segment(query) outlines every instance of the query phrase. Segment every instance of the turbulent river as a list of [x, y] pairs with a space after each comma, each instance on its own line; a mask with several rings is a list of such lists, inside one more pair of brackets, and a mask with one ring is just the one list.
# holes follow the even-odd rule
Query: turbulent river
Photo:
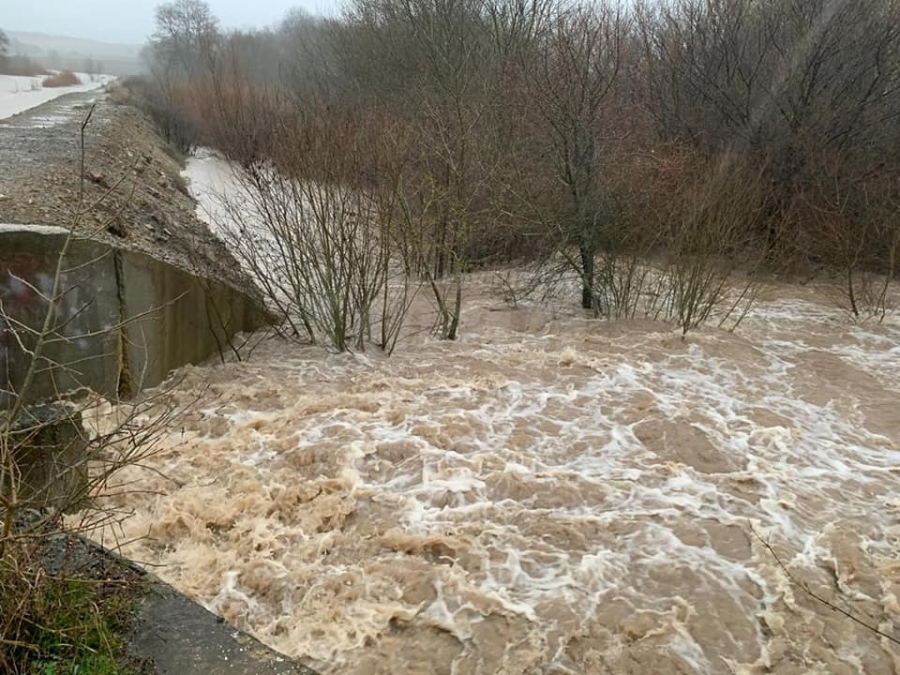
[[670, 325], [648, 322], [605, 323], [539, 306], [511, 309], [493, 292], [490, 274], [467, 279], [461, 341], [450, 343], [420, 338], [399, 347], [395, 356], [339, 355], [267, 338], [246, 361], [184, 368], [172, 396], [184, 403], [200, 398], [143, 468], [130, 468], [119, 477], [130, 493], [106, 501], [134, 515], [93, 535], [144, 565], [234, 625], [326, 674], [721, 673], [900, 673], [900, 647], [814, 599], [789, 577], [871, 625], [900, 640], [900, 399], [900, 321], [855, 326], [817, 288], [771, 287], [734, 334], [708, 328], [681, 337]]

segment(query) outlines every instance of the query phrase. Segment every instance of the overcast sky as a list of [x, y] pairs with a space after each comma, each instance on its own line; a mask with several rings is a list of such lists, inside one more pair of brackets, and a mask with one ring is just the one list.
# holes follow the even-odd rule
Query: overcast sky
[[[37, 32], [121, 43], [143, 43], [153, 30], [153, 13], [160, 0], [0, 0], [0, 29]], [[225, 28], [268, 26], [280, 20], [290, 8], [298, 7], [315, 14], [334, 15], [341, 4], [340, 0], [207, 0], [210, 6]]]

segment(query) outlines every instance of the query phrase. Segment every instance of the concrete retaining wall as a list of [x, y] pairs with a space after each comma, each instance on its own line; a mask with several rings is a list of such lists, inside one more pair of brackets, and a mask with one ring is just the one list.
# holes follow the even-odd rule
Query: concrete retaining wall
[[[143, 254], [114, 248], [86, 239], [72, 239], [63, 261], [59, 298], [51, 323], [53, 327], [27, 398], [29, 403], [47, 400], [78, 387], [86, 387], [110, 397], [129, 396], [160, 383], [173, 368], [203, 360], [227, 348], [228, 339], [237, 332], [254, 330], [265, 324], [268, 317], [255, 300], [244, 293], [217, 281], [207, 280]], [[0, 226], [0, 410], [8, 407], [21, 390], [32, 358], [26, 353], [36, 345], [34, 332], [44, 324], [58, 260], [67, 236], [65, 229], [44, 227]]]

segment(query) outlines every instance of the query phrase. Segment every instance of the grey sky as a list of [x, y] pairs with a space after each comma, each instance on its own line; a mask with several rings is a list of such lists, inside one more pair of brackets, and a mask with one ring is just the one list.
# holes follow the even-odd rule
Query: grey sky
[[[160, 0], [0, 0], [0, 29], [37, 32], [121, 43], [143, 43], [153, 29], [153, 13]], [[299, 7], [313, 14], [335, 15], [342, 0], [206, 0], [225, 28], [260, 27], [271, 25], [281, 19], [290, 8]]]

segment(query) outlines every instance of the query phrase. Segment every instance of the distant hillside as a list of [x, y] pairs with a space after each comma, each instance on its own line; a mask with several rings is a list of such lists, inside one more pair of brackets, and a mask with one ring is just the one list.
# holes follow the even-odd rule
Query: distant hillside
[[38, 61], [46, 68], [63, 69], [67, 68], [85, 72], [101, 72], [118, 76], [126, 76], [140, 73], [145, 68], [140, 56], [143, 45], [107, 43], [93, 40], [20, 31], [9, 31], [12, 54], [25, 55]]

